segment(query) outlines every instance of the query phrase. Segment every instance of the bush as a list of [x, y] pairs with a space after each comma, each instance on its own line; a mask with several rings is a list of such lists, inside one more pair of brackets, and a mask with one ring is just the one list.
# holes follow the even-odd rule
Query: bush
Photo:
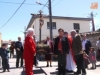
[[41, 43], [38, 43], [36, 47], [36, 51], [38, 52], [42, 52], [49, 53], [50, 52], [50, 48], [49, 45]]

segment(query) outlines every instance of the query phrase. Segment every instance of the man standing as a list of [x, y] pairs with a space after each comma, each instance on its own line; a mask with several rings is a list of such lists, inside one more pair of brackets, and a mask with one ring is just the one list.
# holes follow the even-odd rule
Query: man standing
[[82, 36], [82, 48], [87, 54], [88, 55], [89, 55], [90, 47], [91, 49], [91, 44], [90, 40], [87, 39], [85, 34], [83, 35]]
[[58, 75], [66, 75], [65, 71], [66, 73], [66, 55], [69, 54], [69, 47], [70, 49], [69, 45], [68, 38], [64, 36], [64, 30], [60, 28], [58, 31], [59, 35], [56, 39], [55, 37], [55, 41], [54, 44], [55, 42], [54, 47], [54, 54], [58, 55]]
[[23, 65], [23, 46], [21, 41], [21, 37], [18, 37], [18, 41], [15, 43], [16, 55], [17, 56], [16, 59], [16, 68], [18, 68], [19, 66], [19, 60], [21, 57], [21, 62], [20, 67], [22, 67]]
[[86, 75], [85, 65], [84, 64], [82, 50], [82, 45], [81, 38], [79, 34], [78, 33], [77, 35], [75, 30], [72, 30], [71, 33], [72, 39], [73, 37], [72, 45], [72, 49], [74, 53], [75, 57], [76, 64], [77, 66], [77, 72], [74, 73], [77, 74], [81, 74], [81, 69], [82, 71], [82, 75]]
[[33, 71], [32, 70], [34, 61], [34, 57], [36, 53], [36, 45], [33, 37], [34, 33], [34, 29], [33, 28], [29, 28], [27, 31], [27, 36], [25, 37], [24, 48], [24, 55], [25, 65], [26, 75], [33, 75]]

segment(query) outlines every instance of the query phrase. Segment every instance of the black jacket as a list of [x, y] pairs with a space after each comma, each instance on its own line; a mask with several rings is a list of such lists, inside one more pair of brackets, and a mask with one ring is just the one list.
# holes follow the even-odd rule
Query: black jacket
[[[90, 40], [86, 39], [85, 48], [88, 52], [89, 51], [92, 45], [91, 44]], [[82, 41], [83, 43], [83, 40]]]
[[5, 49], [1, 48], [0, 49], [0, 55], [2, 59], [8, 59], [9, 58], [9, 54], [8, 56], [9, 51]]
[[21, 53], [22, 51], [23, 53], [23, 47], [22, 42], [17, 41], [15, 44], [15, 47], [16, 51], [18, 47], [19, 48]]
[[[62, 50], [63, 54], [69, 54], [70, 46], [69, 47], [69, 42], [67, 37], [63, 36], [61, 40], [62, 44]], [[54, 54], [58, 54], [59, 50], [58, 49], [58, 44], [60, 40], [59, 35], [56, 39], [55, 37], [54, 46]]]

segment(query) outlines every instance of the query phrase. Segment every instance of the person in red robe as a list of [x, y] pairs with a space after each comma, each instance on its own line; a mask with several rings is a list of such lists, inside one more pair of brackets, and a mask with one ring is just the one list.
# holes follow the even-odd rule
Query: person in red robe
[[73, 49], [72, 51], [72, 42], [73, 40], [71, 36], [67, 34], [69, 33], [65, 32], [64, 33], [64, 34], [67, 38], [68, 36], [69, 46], [70, 44], [70, 49], [69, 53], [66, 58], [66, 64], [67, 62], [66, 67], [66, 68], [69, 72], [72, 71], [76, 71], [77, 70], [75, 61]]
[[34, 56], [36, 53], [36, 47], [35, 42], [33, 37], [34, 33], [34, 29], [33, 28], [29, 28], [27, 31], [27, 34], [25, 38], [24, 45], [24, 55], [25, 65], [26, 75], [33, 75], [33, 69], [32, 71], [34, 60]]

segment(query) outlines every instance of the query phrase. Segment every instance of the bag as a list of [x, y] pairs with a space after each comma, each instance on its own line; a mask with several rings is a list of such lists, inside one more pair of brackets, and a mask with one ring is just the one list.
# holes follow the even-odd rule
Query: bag
[[89, 59], [85, 59], [84, 57], [84, 61], [86, 65], [89, 65], [90, 63]]

